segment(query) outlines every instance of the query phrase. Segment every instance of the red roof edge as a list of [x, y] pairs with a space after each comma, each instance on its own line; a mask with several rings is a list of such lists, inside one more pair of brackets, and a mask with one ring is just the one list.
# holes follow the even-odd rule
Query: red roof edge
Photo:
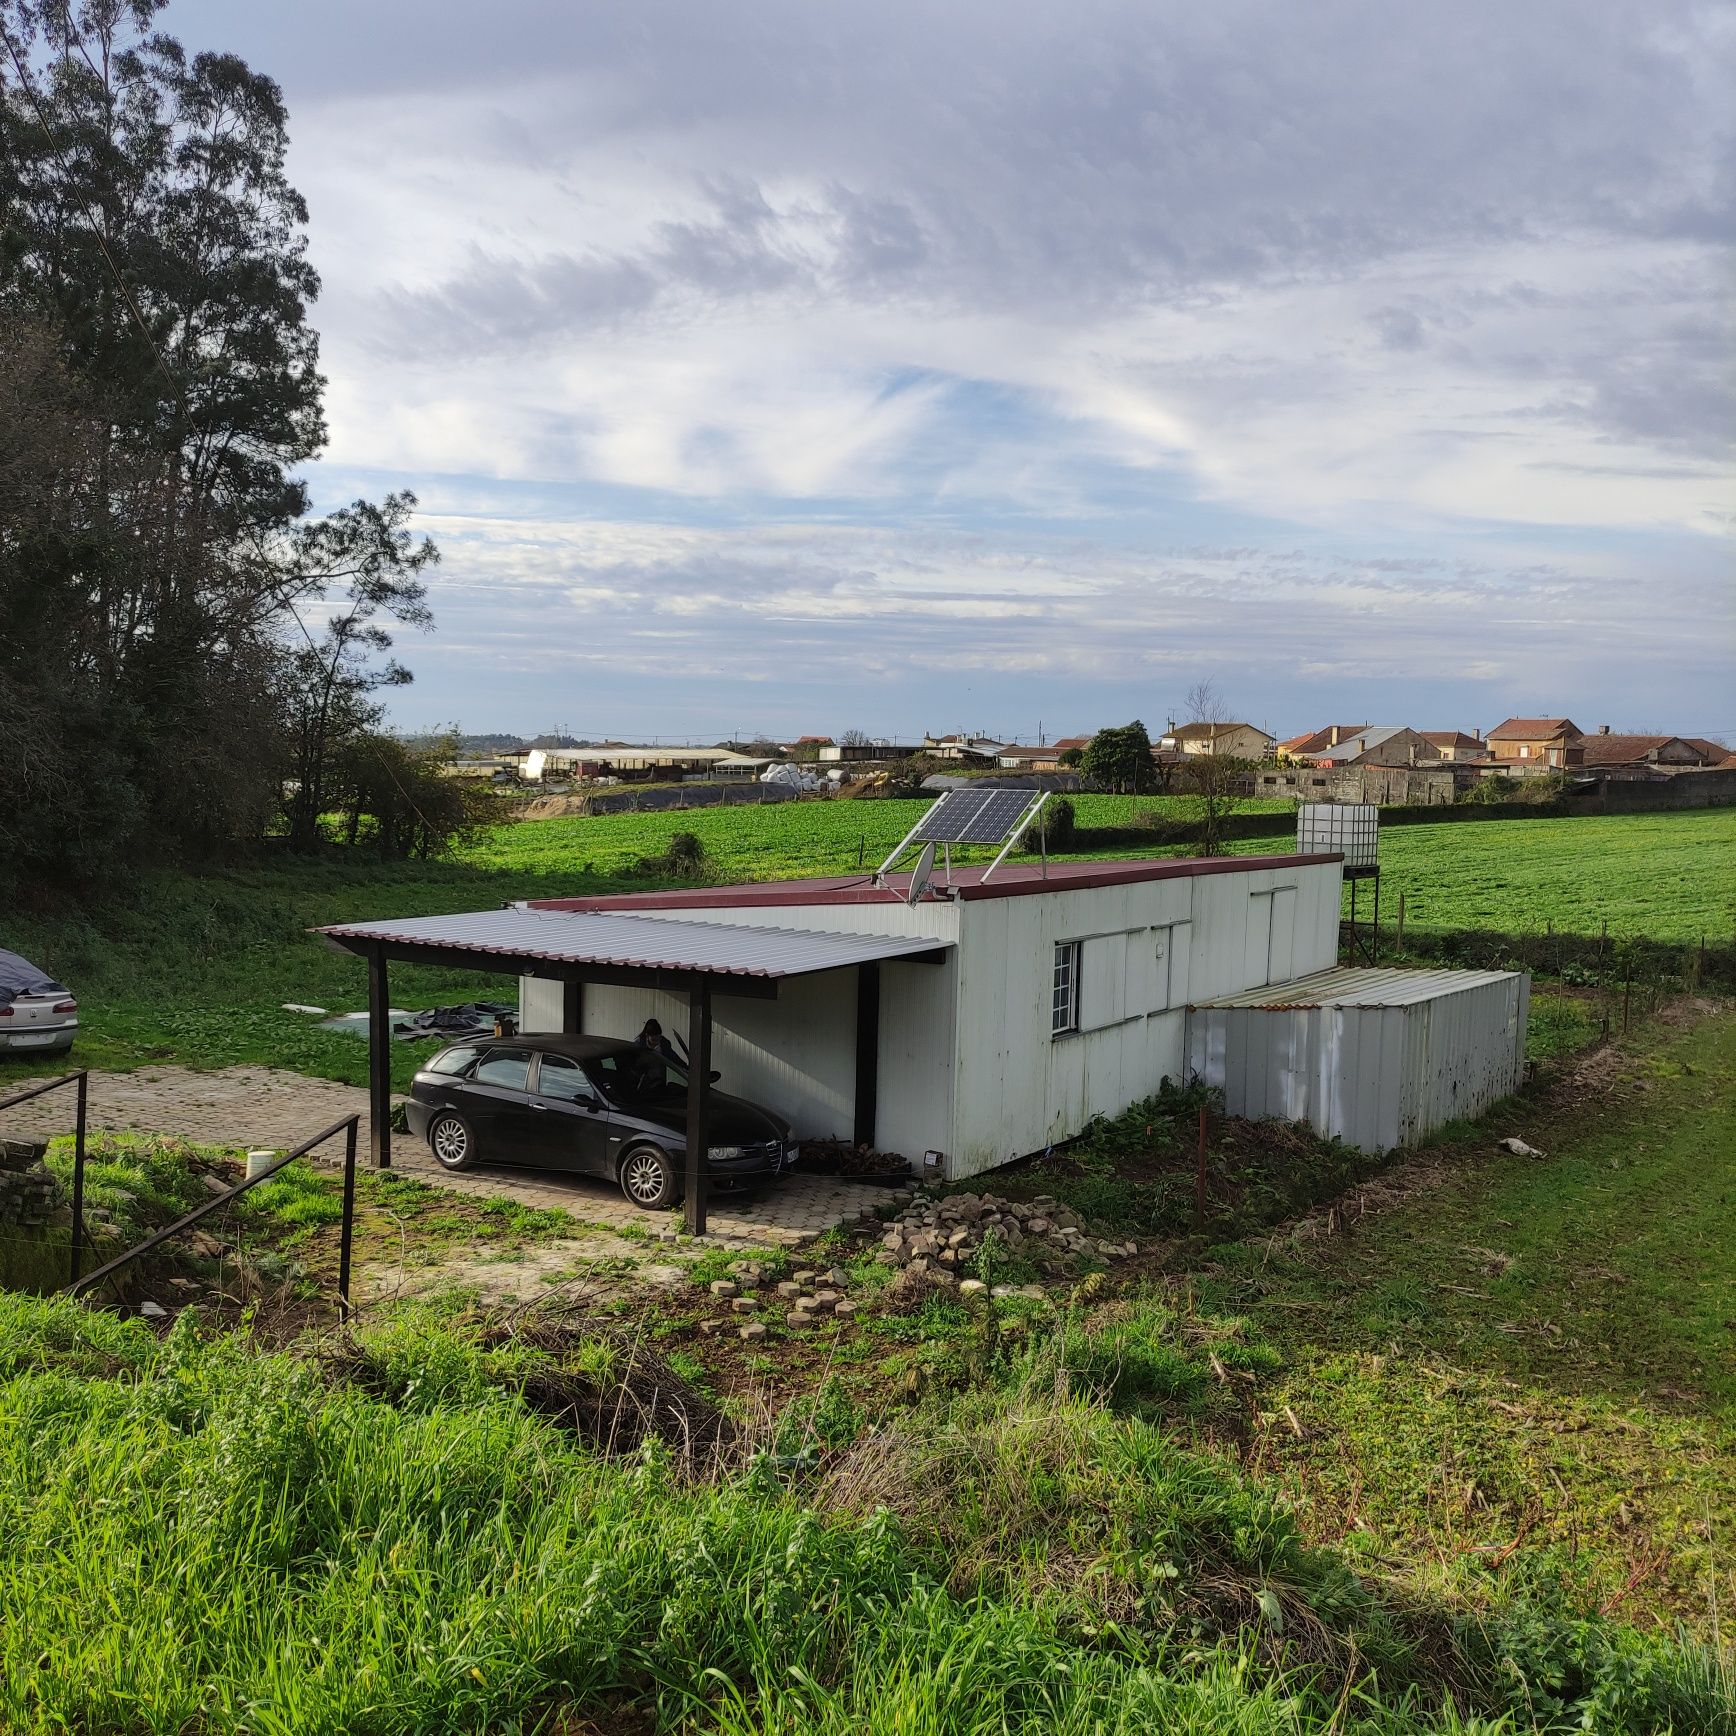
[[[1296, 866], [1322, 865], [1343, 860], [1338, 853], [1057, 863], [1050, 866], [1047, 877], [1032, 863], [1002, 869], [994, 880], [982, 883], [983, 866], [955, 869], [951, 885], [960, 902], [1099, 888], [1124, 884]], [[909, 889], [909, 874], [888, 875], [885, 887], [874, 887], [871, 875], [853, 875], [687, 889], [530, 900], [529, 908], [564, 911], [726, 909], [884, 903], [891, 892], [901, 896]]]

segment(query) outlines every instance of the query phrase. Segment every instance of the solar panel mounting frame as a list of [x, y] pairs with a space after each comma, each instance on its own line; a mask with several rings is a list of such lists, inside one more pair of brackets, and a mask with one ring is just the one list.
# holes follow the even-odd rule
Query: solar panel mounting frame
[[[925, 845], [925, 862], [932, 862], [933, 845], [943, 849], [947, 881], [951, 879], [951, 849], [954, 842], [1003, 846], [982, 877], [986, 882], [1003, 862], [1021, 836], [1038, 817], [1051, 792], [998, 786], [988, 790], [951, 790], [944, 793], [916, 823], [875, 872], [874, 884], [881, 887], [894, 865], [914, 843]], [[925, 874], [914, 875], [907, 901], [914, 902], [931, 883]], [[949, 806], [954, 813], [963, 813], [955, 825], [946, 819]]]

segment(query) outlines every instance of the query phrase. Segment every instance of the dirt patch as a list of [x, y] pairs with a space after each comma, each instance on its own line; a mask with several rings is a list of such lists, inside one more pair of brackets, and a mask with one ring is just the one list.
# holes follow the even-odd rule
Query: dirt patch
[[[707, 1475], [722, 1464], [737, 1441], [737, 1426], [647, 1346], [641, 1334], [598, 1319], [582, 1308], [545, 1308], [517, 1310], [486, 1325], [475, 1339], [483, 1353], [511, 1348], [539, 1353], [530, 1368], [511, 1377], [510, 1387], [533, 1410], [597, 1450], [612, 1455], [631, 1455], [653, 1438], [665, 1445], [690, 1472]], [[356, 1386], [392, 1403], [402, 1396], [366, 1343], [350, 1338], [325, 1353], [321, 1360], [328, 1378]]]

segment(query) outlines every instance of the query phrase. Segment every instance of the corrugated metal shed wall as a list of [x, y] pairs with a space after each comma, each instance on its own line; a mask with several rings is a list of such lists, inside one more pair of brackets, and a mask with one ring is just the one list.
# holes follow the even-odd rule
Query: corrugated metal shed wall
[[1188, 1069], [1207, 1083], [1222, 1088], [1229, 1113], [1305, 1122], [1323, 1134], [1373, 1153], [1411, 1146], [1449, 1121], [1473, 1117], [1516, 1089], [1523, 1076], [1530, 979], [1521, 973], [1435, 973], [1427, 985], [1416, 983], [1419, 972], [1330, 973], [1335, 976], [1396, 979], [1394, 996], [1383, 1004], [1377, 987], [1364, 987], [1361, 1005], [1315, 996], [1312, 1004], [1254, 1004], [1259, 997], [1244, 993], [1231, 1005], [1196, 1005], [1188, 1011]]
[[[957, 1057], [948, 1175], [955, 1178], [980, 1172], [1078, 1134], [1095, 1115], [1112, 1115], [1156, 1091], [1164, 1076], [1180, 1077], [1185, 1067], [1185, 1007], [1191, 998], [1232, 992], [1328, 967], [1335, 958], [1341, 875], [1337, 864], [1295, 866], [1059, 892], [1049, 896], [968, 902], [959, 907]], [[1080, 941], [1080, 1030], [1062, 1037], [1051, 1034], [1051, 989], [1056, 945]]]

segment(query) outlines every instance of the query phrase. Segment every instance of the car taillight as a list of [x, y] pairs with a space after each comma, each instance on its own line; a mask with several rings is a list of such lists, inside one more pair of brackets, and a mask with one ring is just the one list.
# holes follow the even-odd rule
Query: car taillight
[[54, 1004], [52, 1011], [57, 1014], [73, 1013], [77, 1012], [77, 1002], [73, 999]]
[[13, 1016], [14, 1012], [13, 1006], [9, 1003], [0, 1007], [0, 1017], [6, 1017]]

